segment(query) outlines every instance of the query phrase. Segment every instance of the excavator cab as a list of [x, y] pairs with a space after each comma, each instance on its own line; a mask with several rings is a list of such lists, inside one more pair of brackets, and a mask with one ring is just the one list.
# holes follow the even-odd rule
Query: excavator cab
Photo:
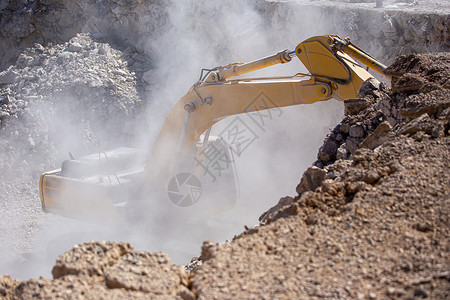
[[[40, 193], [43, 211], [92, 222], [113, 223], [132, 220], [140, 213], [143, 195], [138, 193], [142, 188], [142, 180], [149, 153], [139, 149], [120, 147], [111, 150], [64, 161], [61, 168], [41, 175], [40, 184]], [[198, 143], [194, 146], [193, 155], [185, 158], [183, 162], [179, 164], [167, 184], [167, 193], [162, 195], [171, 209], [195, 209], [194, 216], [208, 215], [233, 208], [239, 193], [236, 177], [235, 164], [231, 150], [220, 138], [210, 137], [206, 143]], [[147, 205], [145, 209], [152, 209]], [[161, 209], [154, 206], [153, 209]]]
[[40, 193], [43, 211], [81, 219], [91, 221], [108, 219], [112, 220], [119, 219], [118, 209], [125, 205], [125, 200], [129, 190], [133, 190], [132, 186], [142, 175], [145, 164], [148, 159], [148, 153], [138, 149], [121, 147], [107, 151], [78, 158], [64, 161], [59, 169], [42, 174], [40, 180]]

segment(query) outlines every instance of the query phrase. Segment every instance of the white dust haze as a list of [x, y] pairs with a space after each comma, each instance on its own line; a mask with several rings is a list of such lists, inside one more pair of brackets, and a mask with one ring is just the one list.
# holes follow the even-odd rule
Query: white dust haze
[[[233, 210], [209, 217], [197, 223], [186, 223], [175, 215], [161, 216], [161, 211], [148, 209], [145, 213], [147, 220], [143, 229], [124, 232], [106, 225], [97, 225], [54, 215], [39, 214], [41, 226], [38, 232], [21, 238], [31, 239], [33, 246], [23, 259], [1, 264], [1, 273], [21, 279], [40, 276], [51, 277], [51, 268], [57, 256], [68, 250], [76, 243], [100, 239], [129, 241], [138, 249], [167, 252], [175, 263], [185, 265], [191, 257], [200, 255], [201, 241], [205, 239], [222, 242], [241, 232], [245, 225], [252, 226], [257, 224], [259, 215], [287, 195], [295, 195], [295, 189], [304, 170], [316, 160], [317, 151], [326, 135], [343, 116], [343, 105], [336, 100], [275, 110], [263, 129], [256, 127], [248, 116], [241, 115], [242, 120], [251, 126], [258, 138], [235, 159], [240, 191], [240, 195]], [[270, 55], [285, 49], [295, 49], [297, 44], [310, 36], [333, 33], [326, 31], [326, 26], [311, 26], [311, 24], [326, 24], [326, 20], [316, 22], [314, 13], [308, 14], [302, 11], [302, 18], [297, 18], [295, 10], [282, 9], [272, 18], [262, 15], [255, 9], [253, 1], [187, 1], [173, 1], [168, 8], [170, 26], [165, 27], [160, 39], [142, 41], [153, 55], [155, 88], [148, 93], [147, 120], [136, 120], [133, 129], [139, 133], [138, 145], [145, 149], [151, 149], [166, 116], [170, 109], [198, 79], [201, 68], [210, 68], [235, 62], [249, 61]], [[287, 64], [271, 67], [247, 76], [269, 76], [290, 75], [306, 71], [297, 60]], [[236, 117], [231, 117], [213, 126], [211, 134], [218, 135]], [[166, 197], [159, 195], [150, 195], [148, 201], [169, 201]], [[67, 137], [66, 147], [72, 149], [81, 146]], [[55, 119], [51, 123], [57, 126], [65, 119]], [[112, 133], [110, 145], [118, 146]], [[70, 136], [70, 130], [61, 134]], [[39, 201], [37, 189], [35, 201]]]
[[[314, 22], [314, 13], [309, 14], [302, 12], [303, 19], [296, 19], [293, 11], [279, 11], [276, 19], [268, 20], [255, 9], [251, 2], [239, 1], [180, 1], [171, 6], [169, 14], [172, 25], [169, 31], [159, 40], [151, 43], [152, 50], [159, 55], [156, 72], [161, 74], [158, 92], [152, 93], [149, 112], [152, 129], [161, 127], [166, 112], [183, 96], [199, 76], [201, 68], [210, 68], [235, 62], [245, 62], [271, 55], [285, 49], [294, 49], [298, 43], [311, 36], [329, 33], [321, 29], [305, 25]], [[264, 128], [258, 128], [245, 114], [238, 117], [251, 127], [258, 137], [239, 157], [235, 157], [241, 195], [234, 210], [216, 217], [232, 221], [228, 239], [241, 231], [244, 225], [255, 225], [260, 213], [278, 202], [280, 197], [295, 194], [295, 188], [303, 172], [316, 158], [317, 151], [325, 136], [343, 116], [343, 107], [338, 101], [333, 100], [321, 103], [277, 109]], [[295, 57], [292, 62], [241, 76], [253, 77], [293, 75], [306, 70]], [[231, 116], [212, 127], [211, 135], [217, 135], [236, 118]], [[159, 129], [154, 129], [150, 138], [154, 140]], [[144, 132], [143, 141], [149, 141], [148, 134]], [[218, 241], [215, 234], [211, 232], [210, 239]], [[287, 18], [294, 23], [287, 25]]]

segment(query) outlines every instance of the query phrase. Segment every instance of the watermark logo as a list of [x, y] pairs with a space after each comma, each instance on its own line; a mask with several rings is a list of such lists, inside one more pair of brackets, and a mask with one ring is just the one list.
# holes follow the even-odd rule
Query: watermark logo
[[240, 157], [243, 152], [257, 139], [259, 138], [258, 133], [260, 134], [266, 132], [266, 126], [275, 119], [280, 117], [284, 113], [265, 93], [261, 93], [243, 110], [246, 114], [241, 117], [237, 116], [233, 120], [218, 136], [232, 149], [233, 153]]
[[228, 171], [232, 162], [226, 148], [220, 146], [216, 143], [210, 143], [194, 157], [195, 163], [195, 167], [200, 167], [203, 171], [203, 175], [208, 175], [211, 179], [212, 182], [216, 182], [218, 176], [219, 178], [223, 173]]
[[266, 130], [265, 128], [269, 121], [280, 117], [283, 113], [281, 109], [272, 101], [271, 101], [269, 97], [263, 93], [262, 93], [251, 102], [249, 106], [246, 107], [245, 111], [253, 122], [261, 131], [265, 132]]
[[232, 149], [233, 153], [239, 156], [258, 138], [258, 136], [251, 127], [246, 124], [240, 117], [236, 117], [219, 135], [228, 146]]
[[190, 173], [179, 173], [171, 179], [168, 185], [168, 195], [170, 200], [176, 205], [180, 207], [188, 207], [193, 205], [200, 199], [202, 192], [202, 188], [200, 180], [197, 177]]

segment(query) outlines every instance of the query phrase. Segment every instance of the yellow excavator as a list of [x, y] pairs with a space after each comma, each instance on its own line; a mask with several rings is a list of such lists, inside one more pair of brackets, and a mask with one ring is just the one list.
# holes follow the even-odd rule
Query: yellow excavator
[[[233, 207], [238, 193], [234, 157], [239, 146], [246, 141], [237, 134], [250, 129], [237, 122], [220, 137], [210, 137], [210, 129], [215, 123], [230, 116], [281, 107], [319, 102], [333, 98], [341, 101], [357, 97], [357, 93], [363, 83], [374, 76], [368, 72], [369, 68], [383, 75], [386, 67], [347, 39], [343, 39], [336, 35], [324, 35], [310, 38], [298, 44], [294, 51], [284, 50], [274, 55], [246, 63], [235, 63], [210, 69], [203, 69], [200, 78], [170, 111], [163, 125], [153, 149], [149, 155], [144, 151], [130, 148], [119, 148], [75, 159], [64, 161], [61, 168], [42, 174], [39, 183], [42, 207], [44, 211], [72, 217], [94, 220], [105, 219], [122, 219], [122, 211], [133, 210], [142, 212], [142, 207], [136, 203], [148, 203], [157, 210], [163, 202], [168, 209], [197, 209], [201, 207], [207, 212]], [[294, 57], [298, 58], [308, 70], [308, 74], [299, 73], [288, 77], [246, 78], [230, 79], [266, 67], [290, 62]]]

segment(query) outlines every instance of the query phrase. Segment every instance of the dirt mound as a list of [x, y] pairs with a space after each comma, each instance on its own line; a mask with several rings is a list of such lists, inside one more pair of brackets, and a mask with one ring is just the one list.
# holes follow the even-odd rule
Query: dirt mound
[[[360, 299], [429, 297], [433, 299], [445, 299], [449, 297], [450, 279], [449, 266], [449, 225], [447, 217], [450, 211], [449, 158], [449, 114], [450, 100], [448, 89], [432, 80], [445, 77], [448, 72], [449, 54], [401, 56], [388, 70], [397, 70], [395, 80], [410, 73], [437, 86], [435, 90], [415, 88], [402, 93], [381, 88], [366, 89], [364, 98], [346, 102], [347, 116], [332, 132], [319, 152], [318, 165], [327, 165], [323, 168], [313, 167], [306, 171], [297, 190], [301, 194], [294, 198], [282, 198], [279, 204], [261, 217], [266, 225], [250, 229], [228, 244], [205, 243], [202, 252], [203, 265], [193, 277], [193, 289], [201, 299], [234, 297], [251, 299], [294, 298], [326, 298]], [[336, 160], [337, 150], [357, 138], [355, 150]], [[425, 66], [444, 76], [431, 77]], [[398, 109], [395, 113], [385, 107]], [[421, 102], [421, 98], [434, 100]]]
[[387, 69], [386, 73], [392, 76], [392, 88], [394, 92], [399, 92], [415, 90], [422, 91], [430, 91], [436, 89], [446, 89], [450, 88], [449, 78], [450, 74], [450, 59], [447, 52], [433, 56], [419, 55], [412, 56], [412, 55], [403, 56]]
[[139, 251], [133, 251], [129, 243], [92, 242], [75, 246], [74, 249], [60, 256], [53, 270], [53, 280], [43, 278], [30, 280], [19, 283], [6, 276], [0, 278], [1, 287], [0, 292], [5, 299], [29, 299], [33, 298], [46, 299], [55, 299], [59, 298], [72, 299], [194, 299], [194, 295], [187, 287], [190, 275], [185, 272], [183, 267], [173, 265], [167, 255], [160, 253], [146, 253]]
[[269, 299], [283, 295], [287, 300], [298, 297], [311, 298], [346, 299], [405, 298], [422, 295], [437, 299], [447, 299], [450, 275], [448, 271], [449, 231], [447, 216], [449, 212], [449, 193], [448, 170], [450, 163], [448, 157], [449, 139], [419, 142], [407, 136], [393, 137], [378, 150], [358, 150], [350, 161], [338, 161], [331, 172], [340, 173], [335, 179], [325, 179], [315, 191], [305, 192], [291, 204], [267, 220], [268, 225], [250, 229], [229, 244], [222, 245], [206, 244], [202, 253], [203, 264], [193, 277], [193, 289], [200, 295], [199, 299], [221, 298], [225, 293], [235, 297]]
[[[172, 264], [165, 254], [133, 251], [128, 244], [112, 243], [90, 243], [76, 247], [59, 258], [53, 272], [55, 280], [41, 279], [19, 283], [6, 276], [1, 278], [1, 294], [12, 299], [35, 296], [46, 297], [126, 298], [159, 297], [190, 299], [221, 299], [230, 298], [263, 299], [325, 298], [330, 299], [410, 299], [417, 298], [448, 299], [450, 295], [449, 249], [450, 229], [448, 219], [450, 212], [449, 152], [450, 140], [450, 100], [448, 88], [442, 80], [448, 70], [449, 53], [436, 55], [414, 55], [401, 57], [388, 69], [396, 81], [410, 75], [431, 85], [432, 89], [415, 86], [406, 90], [391, 90], [368, 81], [360, 91], [361, 98], [346, 102], [346, 116], [327, 138], [318, 155], [320, 160], [305, 172], [297, 189], [299, 196], [282, 198], [279, 204], [263, 215], [261, 226], [250, 228], [228, 243], [219, 244], [208, 242], [203, 243], [201, 258], [189, 266], [194, 269], [190, 275]], [[427, 65], [435, 71], [427, 72]], [[348, 148], [352, 142], [355, 148]]]
[[[426, 113], [430, 117], [441, 120], [447, 114], [446, 110], [449, 106], [448, 97], [450, 93], [448, 79], [450, 75], [449, 53], [441, 53], [437, 54], [419, 54], [400, 56], [391, 66], [387, 68], [386, 73], [392, 77], [392, 90], [388, 91], [387, 86], [371, 81], [365, 82], [358, 93], [359, 99], [345, 100], [345, 108], [346, 116], [343, 121], [334, 128], [332, 132], [328, 135], [319, 151], [315, 166], [321, 168], [334, 162], [338, 159], [345, 159], [356, 152], [360, 147], [373, 149], [385, 142], [380, 137], [397, 125], [401, 126], [405, 122], [421, 116]], [[430, 125], [426, 133], [436, 137], [442, 136], [444, 132], [445, 122], [429, 121], [435, 125]], [[302, 187], [298, 186], [297, 192], [302, 193]]]
[[[87, 146], [105, 142], [108, 132], [115, 131], [119, 137], [126, 135], [127, 122], [140, 106], [141, 101], [138, 96], [134, 74], [127, 70], [122, 54], [108, 45], [94, 42], [89, 35], [80, 34], [67, 43], [45, 48], [38, 44], [20, 55], [15, 65], [0, 73], [0, 134], [3, 138], [0, 147], [6, 156], [0, 164], [0, 169], [8, 173], [32, 162], [45, 162], [47, 166], [55, 164], [45, 158], [58, 156], [55, 149], [60, 146], [70, 144], [79, 150]], [[65, 135], [69, 132], [79, 140], [69, 141]], [[17, 161], [19, 158], [25, 162]]]

